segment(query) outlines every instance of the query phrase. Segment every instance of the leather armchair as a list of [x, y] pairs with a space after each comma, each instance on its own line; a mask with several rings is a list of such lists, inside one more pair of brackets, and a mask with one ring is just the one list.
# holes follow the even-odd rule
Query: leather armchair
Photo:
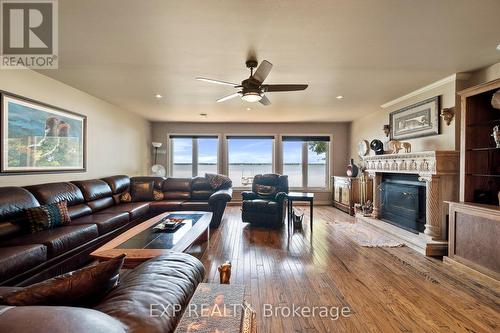
[[285, 202], [288, 191], [288, 176], [275, 174], [255, 175], [252, 187], [252, 191], [246, 191], [241, 194], [243, 199], [242, 212], [242, 220], [256, 226], [275, 228], [280, 228], [283, 224], [286, 211]]

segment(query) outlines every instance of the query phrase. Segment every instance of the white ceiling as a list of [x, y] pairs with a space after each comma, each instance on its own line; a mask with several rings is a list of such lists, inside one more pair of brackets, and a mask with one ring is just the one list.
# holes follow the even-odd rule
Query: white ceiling
[[[500, 61], [500, 52], [495, 49], [500, 42], [500, 0], [368, 0], [304, 1], [276, 0], [263, 1], [209, 0], [146, 0], [59, 0], [60, 69], [46, 70], [42, 73], [152, 120], [240, 122], [350, 121], [378, 109], [381, 104], [456, 72], [472, 70]], [[250, 50], [254, 50], [259, 60], [266, 59], [275, 65], [265, 83], [309, 83], [309, 88], [305, 92], [268, 93], [273, 105], [266, 107], [235, 99], [225, 103], [215, 103], [215, 99], [233, 93], [233, 88], [194, 81], [195, 76], [204, 76], [238, 83], [249, 75], [244, 63]], [[157, 92], [164, 96], [159, 101], [154, 96]], [[207, 119], [198, 116], [201, 112], [209, 114]], [[336, 100], [336, 95], [344, 95], [346, 99]]]

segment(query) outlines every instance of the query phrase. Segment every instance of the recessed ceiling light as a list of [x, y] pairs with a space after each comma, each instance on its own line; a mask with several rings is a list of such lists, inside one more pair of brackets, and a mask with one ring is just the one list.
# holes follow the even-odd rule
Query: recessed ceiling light
[[157, 94], [154, 96], [158, 99], [161, 99], [163, 96], [161, 94]]
[[246, 108], [247, 111], [251, 111], [252, 109], [249, 107]]
[[339, 100], [344, 98], [344, 96], [343, 95], [340, 95], [336, 96], [336, 99], [340, 99]]
[[209, 115], [206, 113], [200, 113], [199, 115], [202, 117], [206, 117]]
[[496, 48], [499, 52], [500, 50], [500, 44], [498, 44]]

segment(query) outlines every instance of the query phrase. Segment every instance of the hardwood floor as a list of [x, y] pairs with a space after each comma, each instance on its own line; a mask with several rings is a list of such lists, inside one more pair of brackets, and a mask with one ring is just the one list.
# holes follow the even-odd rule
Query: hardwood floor
[[[247, 299], [257, 311], [258, 332], [471, 332], [498, 332], [500, 328], [500, 289], [497, 283], [475, 280], [436, 259], [428, 258], [406, 247], [398, 248], [370, 248], [360, 247], [339, 230], [335, 230], [335, 223], [353, 223], [355, 218], [331, 207], [319, 206], [314, 209], [314, 232], [311, 240], [307, 219], [302, 232], [295, 232], [288, 240], [286, 227], [279, 231], [252, 229], [241, 222], [240, 207], [229, 206], [226, 212], [225, 222], [211, 235], [210, 246], [201, 258], [207, 270], [205, 282], [219, 283], [217, 266], [229, 259], [233, 264], [231, 284], [245, 284]], [[275, 307], [289, 306], [344, 307], [348, 307], [352, 314], [347, 317], [341, 316], [336, 320], [318, 314], [314, 317], [300, 316], [291, 317], [279, 316], [264, 317], [264, 304], [270, 304]]]

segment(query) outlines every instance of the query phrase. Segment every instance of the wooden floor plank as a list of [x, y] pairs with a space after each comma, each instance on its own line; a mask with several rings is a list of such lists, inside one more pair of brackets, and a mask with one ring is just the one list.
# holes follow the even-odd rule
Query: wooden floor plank
[[[229, 205], [223, 222], [219, 228], [212, 231], [210, 246], [201, 258], [206, 268], [206, 282], [219, 283], [217, 266], [229, 259], [233, 265], [231, 283], [246, 285], [246, 298], [256, 308], [258, 323], [258, 332], [461, 332], [495, 332], [500, 330], [500, 290], [495, 283], [490, 284], [459, 271], [437, 259], [426, 257], [406, 247], [396, 248], [367, 248], [359, 246], [335, 226], [340, 223], [356, 223], [352, 217], [331, 207], [321, 206], [315, 207], [314, 230], [312, 237], [309, 230], [308, 209], [303, 207], [305, 214], [303, 230], [288, 234], [286, 227], [281, 230], [254, 229], [241, 222], [241, 213], [239, 207]], [[318, 316], [278, 317], [263, 318], [263, 304], [270, 304], [274, 306], [305, 306], [348, 307], [352, 315], [335, 320]]]

